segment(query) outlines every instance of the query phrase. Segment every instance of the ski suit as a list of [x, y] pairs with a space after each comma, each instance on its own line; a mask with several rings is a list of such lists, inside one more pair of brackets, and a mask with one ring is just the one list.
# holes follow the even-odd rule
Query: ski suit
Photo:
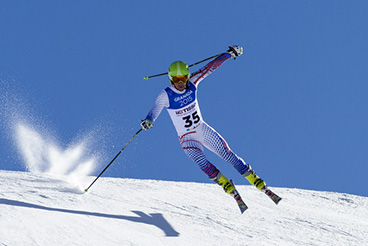
[[169, 114], [178, 134], [180, 143], [184, 151], [188, 156], [192, 160], [198, 164], [202, 171], [206, 173], [210, 179], [214, 179], [218, 175], [219, 171], [213, 164], [209, 162], [204, 153], [204, 147], [210, 150], [226, 161], [233, 165], [238, 172], [243, 175], [248, 171], [249, 165], [245, 163], [243, 159], [237, 156], [230, 148], [222, 136], [218, 133], [203, 120], [198, 103], [197, 96], [197, 90], [199, 83], [232, 56], [228, 53], [223, 53], [196, 72], [191, 75], [187, 88], [183, 91], [177, 90], [173, 85], [162, 90], [158, 96], [153, 107], [146, 118], [152, 122], [156, 120], [164, 107], [166, 107]]

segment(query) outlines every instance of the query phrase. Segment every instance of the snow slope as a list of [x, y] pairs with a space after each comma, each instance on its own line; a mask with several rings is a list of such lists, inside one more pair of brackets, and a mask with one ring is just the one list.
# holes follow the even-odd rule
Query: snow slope
[[[368, 245], [368, 198], [346, 194], [283, 188], [273, 188], [283, 199], [277, 206], [266, 196], [251, 186], [236, 186], [250, 208], [242, 215], [233, 199], [222, 191], [218, 185], [214, 184], [107, 178], [100, 178], [87, 194], [82, 194], [80, 187], [64, 181], [64, 177], [24, 172], [0, 171], [0, 245], [14, 246], [27, 245], [141, 245], [168, 245], [172, 246], [189, 245], [311, 245]], [[95, 177], [88, 177], [80, 181], [87, 186]]]

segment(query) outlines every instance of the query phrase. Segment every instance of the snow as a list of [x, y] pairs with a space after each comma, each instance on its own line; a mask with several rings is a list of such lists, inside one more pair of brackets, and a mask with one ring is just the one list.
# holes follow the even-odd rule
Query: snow
[[324, 245], [368, 245], [368, 198], [359, 196], [339, 193], [272, 187], [272, 190], [284, 199], [276, 206], [269, 198], [250, 185], [235, 185], [249, 208], [242, 216], [235, 200], [223, 192], [222, 188], [215, 184], [112, 178], [102, 177], [83, 195], [83, 191], [95, 178], [90, 174], [103, 169], [97, 165], [101, 150], [96, 144], [101, 138], [96, 137], [100, 132], [93, 130], [80, 136], [67, 145], [60, 143], [55, 135], [41, 124], [35, 124], [27, 111], [20, 109], [18, 105], [8, 107], [6, 103], [4, 107], [8, 123], [9, 132], [24, 166], [30, 172], [21, 172], [0, 170], [0, 246], [87, 245], [143, 245], [163, 246], [214, 245]]
[[13, 136], [19, 153], [28, 170], [32, 172], [39, 172], [60, 175], [68, 174], [69, 177], [76, 176], [86, 176], [92, 172], [96, 162], [96, 155], [91, 155], [89, 149], [92, 142], [91, 136], [87, 136], [70, 145], [66, 149], [62, 148], [53, 135], [46, 131], [37, 130], [34, 125], [18, 122], [13, 125]]
[[[48, 245], [173, 245], [177, 246], [184, 245], [313, 245], [368, 245], [368, 198], [349, 194], [274, 187], [271, 189], [284, 199], [276, 206], [269, 198], [250, 185], [236, 185], [249, 208], [242, 216], [235, 201], [216, 184], [111, 178], [101, 177], [87, 193], [83, 194], [81, 187], [69, 181], [65, 176], [39, 173], [4, 171], [0, 170], [0, 245]], [[79, 180], [86, 188], [96, 177], [84, 176]]]

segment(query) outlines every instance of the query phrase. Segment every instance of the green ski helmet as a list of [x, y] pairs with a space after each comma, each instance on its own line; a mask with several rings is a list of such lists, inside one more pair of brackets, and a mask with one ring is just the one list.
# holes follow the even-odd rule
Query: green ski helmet
[[[186, 81], [183, 81], [183, 82], [187, 84], [189, 80], [190, 76], [190, 73], [188, 65], [182, 61], [174, 61], [169, 67], [168, 75], [170, 81], [172, 85], [177, 78], [176, 77], [182, 78], [180, 77], [183, 77], [181, 76], [186, 77]], [[181, 81], [183, 80], [179, 80]]]

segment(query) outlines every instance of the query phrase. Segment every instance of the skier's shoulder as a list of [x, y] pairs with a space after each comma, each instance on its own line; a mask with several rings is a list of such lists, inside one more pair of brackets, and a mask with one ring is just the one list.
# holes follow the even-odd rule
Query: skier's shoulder
[[170, 98], [170, 96], [180, 93], [173, 85], [167, 87], [163, 90]]
[[158, 98], [168, 97], [167, 90], [167, 88], [165, 88], [161, 90], [158, 96]]
[[165, 96], [169, 96], [173, 94], [174, 92], [172, 88], [171, 87], [173, 86], [169, 86], [167, 87], [164, 89], [163, 89], [161, 93], [167, 95]]

